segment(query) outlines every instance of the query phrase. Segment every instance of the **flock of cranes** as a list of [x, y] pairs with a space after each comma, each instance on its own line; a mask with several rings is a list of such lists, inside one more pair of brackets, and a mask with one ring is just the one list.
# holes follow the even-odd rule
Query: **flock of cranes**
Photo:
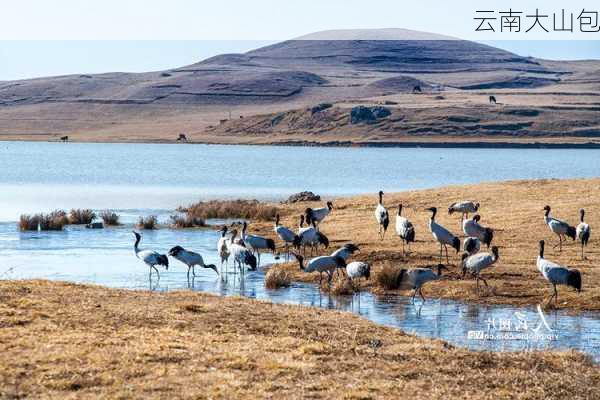
[[[448, 206], [448, 214], [461, 213], [460, 226], [466, 238], [462, 244], [460, 238], [435, 220], [439, 209], [432, 207], [425, 209], [431, 213], [428, 226], [434, 240], [439, 246], [439, 261], [436, 272], [431, 268], [400, 269], [397, 285], [402, 289], [413, 289], [412, 301], [418, 293], [425, 302], [422, 289], [426, 283], [441, 279], [443, 271], [448, 269], [442, 262], [445, 254], [446, 264], [450, 264], [448, 250], [449, 246], [458, 253], [463, 250], [460, 266], [463, 278], [467, 273], [475, 278], [478, 292], [480, 279], [488, 287], [487, 281], [480, 275], [483, 271], [495, 265], [500, 258], [498, 246], [491, 246], [494, 236], [494, 230], [481, 224], [481, 215], [475, 214], [470, 220], [468, 215], [479, 211], [481, 204], [469, 201], [463, 201]], [[274, 232], [281, 241], [288, 261], [292, 255], [297, 261], [300, 269], [306, 273], [319, 272], [321, 285], [325, 273], [329, 285], [335, 272], [341, 270], [350, 281], [362, 278], [369, 279], [371, 272], [369, 262], [347, 262], [360, 249], [352, 243], [346, 244], [329, 255], [322, 255], [307, 259], [307, 249], [310, 249], [310, 257], [317, 253], [320, 246], [329, 248], [329, 238], [319, 230], [319, 225], [334, 209], [332, 202], [327, 202], [325, 208], [309, 208], [300, 216], [297, 231], [280, 224], [280, 215], [275, 215]], [[256, 270], [260, 263], [260, 255], [264, 252], [276, 253], [276, 242], [272, 239], [248, 233], [248, 224], [244, 221], [240, 238], [236, 229], [231, 230], [225, 225], [221, 230], [217, 245], [217, 251], [220, 261], [220, 268], [212, 264], [206, 264], [201, 255], [178, 246], [173, 247], [167, 254], [188, 267], [188, 281], [191, 273], [196, 276], [195, 267], [210, 269], [223, 277], [229, 274], [229, 260], [233, 260], [233, 273], [239, 272], [242, 278], [247, 270]], [[581, 292], [582, 278], [579, 271], [552, 262], [544, 258], [545, 241], [541, 241], [536, 266], [544, 278], [552, 285], [553, 292], [547, 303], [558, 298], [557, 285], [567, 285]], [[580, 210], [580, 222], [577, 228], [551, 216], [550, 205], [543, 208], [545, 222], [551, 231], [558, 236], [559, 241], [556, 246], [562, 251], [563, 240], [568, 237], [581, 243], [581, 258], [585, 259], [584, 250], [590, 239], [590, 226], [584, 221], [585, 211]], [[139, 246], [141, 235], [134, 231], [135, 239], [134, 249], [136, 256], [150, 267], [150, 278], [154, 270], [159, 277], [158, 266], [170, 267], [168, 257], [151, 250], [141, 250]], [[405, 247], [416, 241], [415, 228], [411, 221], [402, 215], [403, 206], [399, 203], [395, 224], [395, 230], [402, 243], [402, 252], [406, 254]], [[384, 204], [384, 194], [381, 190], [374, 213], [378, 228], [379, 239], [384, 240], [390, 221], [390, 215]], [[481, 251], [483, 244], [489, 251]]]

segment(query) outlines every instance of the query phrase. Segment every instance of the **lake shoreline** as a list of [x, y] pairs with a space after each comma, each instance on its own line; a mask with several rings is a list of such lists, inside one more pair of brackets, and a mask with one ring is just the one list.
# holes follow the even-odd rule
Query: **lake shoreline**
[[[586, 141], [554, 141], [552, 137], [545, 140], [524, 141], [520, 140], [497, 140], [492, 137], [479, 140], [458, 140], [454, 141], [436, 140], [379, 141], [375, 142], [353, 141], [325, 141], [291, 140], [255, 142], [240, 140], [236, 142], [213, 140], [191, 140], [183, 143], [178, 141], [162, 139], [118, 140], [71, 140], [65, 144], [151, 144], [206, 145], [239, 146], [263, 146], [286, 147], [312, 147], [335, 148], [430, 148], [441, 149], [446, 148], [451, 149], [456, 148], [461, 149], [600, 149], [600, 142]], [[0, 136], [0, 142], [30, 142], [63, 143], [59, 140], [49, 140], [45, 138], [8, 138]]]
[[[594, 384], [600, 377], [600, 371], [590, 358], [576, 351], [506, 352], [469, 351], [438, 340], [416, 338], [397, 329], [380, 326], [350, 313], [277, 304], [237, 297], [221, 297], [187, 291], [164, 293], [140, 292], [58, 282], [33, 281], [0, 281], [0, 340], [7, 345], [0, 357], [3, 366], [0, 374], [4, 395], [31, 397], [76, 395], [112, 398], [131, 395], [131, 391], [143, 390], [145, 397], [186, 397], [201, 393], [213, 398], [263, 398], [273, 396], [325, 398], [356, 397], [397, 398], [398, 387], [410, 397], [451, 398], [464, 396], [464, 376], [469, 376], [469, 394], [475, 398], [497, 397], [509, 392], [546, 398], [563, 397], [566, 393], [575, 398], [594, 398], [600, 396], [599, 387]], [[431, 376], [436, 376], [435, 392], [431, 391]], [[497, 378], [488, 380], [491, 373]]]

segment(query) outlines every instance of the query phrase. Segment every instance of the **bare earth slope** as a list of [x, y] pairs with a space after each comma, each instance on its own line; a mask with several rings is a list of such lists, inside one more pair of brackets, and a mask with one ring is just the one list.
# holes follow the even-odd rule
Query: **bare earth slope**
[[[86, 74], [5, 82], [0, 82], [0, 138], [52, 140], [66, 134], [77, 140], [100, 141], [134, 141], [173, 140], [182, 131], [195, 141], [232, 143], [243, 142], [257, 143], [286, 142], [280, 135], [293, 136], [292, 141], [321, 143], [334, 142], [369, 142], [372, 135], [379, 136], [374, 141], [404, 141], [414, 136], [426, 139], [448, 134], [483, 137], [506, 135], [512, 138], [531, 135], [558, 137], [562, 136], [595, 138], [600, 126], [595, 115], [600, 108], [600, 62], [553, 62], [523, 57], [483, 44], [414, 31], [388, 29], [384, 30], [338, 31], [319, 33], [254, 50], [244, 54], [220, 55], [192, 65], [165, 71], [136, 74], [126, 73]], [[317, 130], [286, 124], [264, 129], [263, 124], [283, 112], [297, 113], [324, 102], [333, 103], [346, 115], [350, 106], [359, 104], [386, 103], [394, 109], [393, 116], [378, 127], [341, 124], [346, 137], [339, 137], [339, 115], [321, 119], [322, 123]], [[504, 126], [506, 118], [497, 118], [498, 108], [487, 107], [489, 94], [496, 94], [500, 103], [547, 113], [538, 118], [546, 124], [537, 124], [535, 118], [518, 122], [516, 126]], [[457, 106], [468, 116], [475, 113], [480, 125], [473, 126], [473, 121], [455, 121], [447, 125], [440, 118], [455, 114]], [[395, 124], [400, 115], [407, 118], [407, 126]], [[412, 109], [417, 116], [399, 114], [398, 110]], [[424, 94], [412, 94], [414, 87], [419, 86]], [[240, 117], [252, 119], [239, 124]], [[553, 113], [557, 121], [545, 117]]]

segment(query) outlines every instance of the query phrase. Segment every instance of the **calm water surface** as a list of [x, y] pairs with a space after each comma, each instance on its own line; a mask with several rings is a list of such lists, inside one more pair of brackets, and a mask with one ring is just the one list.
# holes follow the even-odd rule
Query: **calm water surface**
[[0, 220], [16, 220], [21, 213], [70, 207], [134, 209], [173, 209], [180, 205], [201, 199], [230, 197], [277, 199], [302, 190], [311, 190], [322, 195], [348, 195], [383, 190], [388, 192], [465, 183], [532, 178], [594, 177], [600, 175], [600, 150], [534, 149], [438, 149], [416, 148], [339, 148], [252, 146], [138, 144], [104, 144], [0, 142]]
[[[484, 149], [368, 149], [243, 146], [122, 144], [0, 143], [0, 279], [39, 278], [98, 284], [131, 289], [173, 290], [187, 289], [186, 268], [173, 259], [169, 271], [161, 270], [161, 280], [149, 282], [147, 268], [133, 256], [132, 224], [141, 215], [155, 214], [164, 222], [177, 206], [201, 199], [230, 198], [280, 199], [299, 190], [312, 190], [322, 195], [347, 195], [382, 190], [393, 191], [435, 187], [444, 185], [513, 179], [537, 178], [591, 177], [600, 175], [597, 165], [600, 150]], [[193, 283], [193, 289], [224, 295], [240, 295], [282, 303], [330, 308], [354, 312], [374, 321], [428, 337], [438, 337], [458, 345], [476, 349], [505, 350], [523, 350], [553, 348], [574, 348], [587, 352], [600, 362], [600, 317], [596, 315], [569, 316], [561, 312], [546, 313], [543, 325], [536, 309], [472, 305], [435, 299], [413, 306], [404, 296], [377, 297], [367, 293], [353, 296], [329, 297], [310, 284], [296, 284], [290, 288], [271, 291], [263, 287], [263, 271], [248, 273], [243, 283], [231, 276], [225, 284], [211, 271], [202, 271]], [[20, 214], [74, 207], [117, 210], [126, 225], [115, 229], [93, 230], [69, 226], [64, 232], [18, 232], [15, 222]], [[144, 233], [142, 247], [166, 253], [171, 246], [178, 245], [201, 252], [208, 263], [217, 263], [215, 246], [219, 234], [209, 230], [177, 231], [163, 229]], [[504, 333], [500, 328], [507, 320], [513, 325], [527, 323], [529, 329], [541, 328], [538, 333], [551, 336], [535, 340], [487, 339], [468, 338], [469, 331], [498, 335]], [[264, 256], [263, 263], [277, 262], [271, 256]]]

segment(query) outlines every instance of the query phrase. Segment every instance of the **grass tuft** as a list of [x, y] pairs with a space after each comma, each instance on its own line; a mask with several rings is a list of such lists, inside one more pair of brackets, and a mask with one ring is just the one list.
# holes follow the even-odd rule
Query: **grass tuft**
[[115, 213], [108, 210], [107, 210], [100, 212], [100, 217], [103, 221], [105, 226], [116, 226], [120, 225], [119, 220], [119, 215]]
[[341, 278], [334, 279], [331, 285], [330, 293], [336, 295], [350, 295], [354, 294], [355, 290], [350, 280], [344, 276], [339, 277]]
[[399, 279], [401, 269], [390, 264], [386, 264], [375, 274], [375, 281], [378, 286], [386, 290], [393, 290], [398, 289], [400, 284]]
[[291, 283], [291, 276], [286, 270], [275, 267], [273, 267], [265, 274], [265, 287], [269, 289], [276, 289], [284, 287], [289, 287]]
[[186, 213], [189, 217], [198, 218], [203, 220], [212, 219], [223, 219], [236, 218], [252, 220], [270, 221], [274, 219], [278, 211], [277, 207], [254, 200], [228, 200], [224, 201], [216, 200], [196, 203], [186, 207], [180, 207], [178, 211]]
[[47, 214], [42, 213], [31, 215], [20, 215], [19, 228], [22, 231], [37, 231], [39, 229], [43, 231], [61, 231], [69, 222], [66, 213], [60, 209]]
[[181, 216], [177, 215], [173, 215], [169, 218], [171, 218], [171, 226], [174, 228], [181, 229], [201, 227], [205, 227], [206, 225], [205, 221], [202, 219], [190, 216], [190, 215]]
[[137, 226], [138, 229], [148, 230], [152, 230], [157, 229], [157, 217], [153, 215], [145, 217], [140, 217], [136, 226]]
[[89, 224], [96, 218], [96, 214], [90, 209], [72, 209], [69, 214], [68, 219], [69, 223], [75, 225], [85, 225]]

